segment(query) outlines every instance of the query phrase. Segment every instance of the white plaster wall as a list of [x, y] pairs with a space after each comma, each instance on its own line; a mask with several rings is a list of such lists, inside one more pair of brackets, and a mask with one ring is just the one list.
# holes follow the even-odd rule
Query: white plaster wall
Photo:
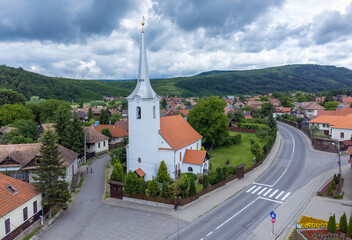
[[37, 195], [7, 214], [1, 217], [0, 220], [0, 239], [2, 239], [5, 235], [5, 220], [9, 218], [10, 218], [10, 228], [11, 232], [15, 229], [15, 225], [17, 227], [23, 224], [24, 223], [23, 218], [23, 208], [28, 207], [28, 218], [27, 220], [33, 216], [33, 202], [37, 200], [37, 212], [41, 211], [42, 207], [41, 205], [41, 201], [42, 199], [41, 194]]
[[70, 184], [72, 180], [73, 177], [72, 172], [72, 165], [74, 168], [74, 174], [76, 174], [78, 170], [78, 159], [76, 158], [70, 165], [66, 167], [66, 181]]
[[[160, 163], [159, 158], [159, 142], [160, 120], [159, 98], [151, 99], [141, 99], [137, 96], [128, 101], [129, 141], [129, 147], [127, 159], [128, 163], [127, 165], [128, 170], [134, 171], [140, 167], [146, 174], [145, 179], [148, 180], [152, 179], [153, 174], [155, 177]], [[141, 119], [137, 119], [137, 112], [136, 110], [138, 106], [141, 107]], [[155, 105], [155, 119], [153, 115], [153, 108]], [[138, 163], [138, 158], [141, 158], [141, 163]], [[139, 101], [136, 100], [139, 98]]]
[[[95, 154], [97, 155], [102, 154], [100, 153], [107, 152], [109, 149], [108, 140], [104, 140], [104, 141], [100, 141], [100, 147], [99, 149], [99, 144], [98, 142], [94, 143], [96, 144], [90, 145], [90, 148], [87, 147], [86, 149], [88, 153], [93, 152], [97, 153]], [[105, 146], [104, 147], [104, 143], [105, 141]]]
[[[351, 139], [352, 131], [351, 129], [343, 129], [335, 128], [331, 128], [331, 134], [332, 139], [336, 139], [340, 141], [349, 140]], [[345, 133], [344, 134], [344, 138], [341, 138], [340, 135], [341, 132]]]

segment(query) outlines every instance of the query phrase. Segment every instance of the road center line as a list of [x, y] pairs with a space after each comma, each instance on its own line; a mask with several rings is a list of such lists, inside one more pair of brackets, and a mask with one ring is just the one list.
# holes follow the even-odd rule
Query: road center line
[[207, 237], [213, 233], [213, 231], [209, 232], [206, 236]]
[[235, 214], [220, 225], [217, 227], [216, 226], [216, 230], [220, 228], [228, 222], [239, 214], [246, 209], [255, 202], [258, 198], [257, 198], [250, 203]]

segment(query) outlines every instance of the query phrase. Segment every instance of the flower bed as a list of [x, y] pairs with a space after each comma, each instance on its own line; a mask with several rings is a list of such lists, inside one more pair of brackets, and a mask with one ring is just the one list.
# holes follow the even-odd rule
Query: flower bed
[[[311, 217], [306, 216], [302, 216], [298, 223], [298, 224], [302, 226], [303, 229], [310, 228], [327, 228], [328, 224], [328, 221], [323, 220]], [[338, 222], [336, 225], [337, 229], [339, 226]]]
[[338, 232], [334, 234], [332, 233], [328, 233], [328, 231], [326, 230], [304, 230], [306, 231], [301, 231], [301, 234], [309, 240], [313, 240], [328, 239], [351, 240], [351, 238], [347, 237], [346, 234], [342, 233], [340, 234], [339, 230], [336, 231]]

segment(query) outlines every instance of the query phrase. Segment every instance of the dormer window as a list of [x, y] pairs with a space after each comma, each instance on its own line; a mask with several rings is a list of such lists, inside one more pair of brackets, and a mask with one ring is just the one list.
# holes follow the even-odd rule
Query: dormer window
[[13, 186], [9, 184], [9, 185], [6, 186], [6, 187], [10, 192], [14, 194], [14, 193], [18, 192], [17, 191]]
[[141, 107], [138, 106], [136, 109], [136, 117], [137, 119], [141, 119]]

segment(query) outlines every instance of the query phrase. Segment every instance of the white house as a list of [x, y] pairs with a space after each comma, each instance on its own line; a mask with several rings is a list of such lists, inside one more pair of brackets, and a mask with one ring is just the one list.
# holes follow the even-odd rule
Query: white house
[[86, 145], [86, 149], [87, 153], [91, 153], [94, 152], [96, 156], [103, 154], [109, 151], [108, 137], [95, 130], [91, 127], [84, 127], [85, 137]]
[[[40, 151], [41, 143], [31, 143], [27, 144], [16, 144], [0, 145], [0, 173], [6, 173], [10, 176], [20, 180], [25, 181], [30, 183], [34, 182], [33, 175], [34, 175], [33, 171], [36, 167], [36, 163], [41, 157]], [[58, 149], [60, 153], [62, 164], [66, 169], [66, 182], [71, 183], [73, 176], [77, 173], [78, 169], [78, 153], [59, 145]]]
[[[161, 160], [164, 160], [167, 166], [171, 177], [174, 177], [176, 168], [184, 172], [192, 172], [197, 174], [201, 174], [208, 169], [208, 159], [205, 151], [200, 151], [202, 136], [195, 131], [180, 115], [164, 117], [160, 118], [160, 97], [155, 93], [150, 84], [146, 53], [144, 45], [144, 32], [142, 29], [138, 78], [136, 87], [132, 93], [126, 98], [128, 100], [129, 144], [127, 147], [127, 170], [135, 171], [139, 176], [144, 176], [146, 180], [151, 180], [154, 175], [156, 177]], [[192, 150], [203, 153], [186, 155], [187, 150]], [[187, 157], [185, 163], [185, 154]]]
[[29, 226], [38, 220], [41, 214], [42, 207], [41, 203], [42, 199], [41, 193], [37, 191], [35, 186], [26, 182], [10, 177], [0, 173], [0, 239], [13, 239], [26, 229]]

